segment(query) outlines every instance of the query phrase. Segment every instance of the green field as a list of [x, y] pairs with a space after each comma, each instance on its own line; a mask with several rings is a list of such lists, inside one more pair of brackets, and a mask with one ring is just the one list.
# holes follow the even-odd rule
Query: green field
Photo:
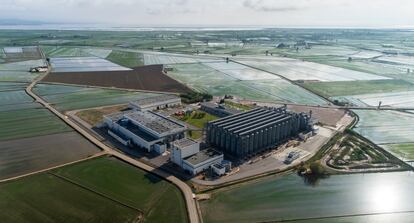
[[143, 66], [144, 64], [144, 59], [142, 54], [138, 53], [123, 51], [112, 51], [111, 53], [106, 59], [114, 63], [127, 67], [134, 68], [132, 67]]
[[360, 81], [349, 81], [327, 82], [315, 82], [305, 83], [304, 86], [309, 89], [317, 93], [326, 97], [344, 96], [351, 95], [355, 95], [373, 93], [399, 92], [404, 91], [410, 91], [414, 90], [414, 84], [403, 80], [382, 80]]
[[393, 153], [404, 160], [414, 160], [414, 144], [391, 144], [385, 146]]
[[0, 206], [1, 210], [0, 215], [1, 221], [6, 223], [33, 222], [31, 223], [60, 222], [129, 222], [139, 216], [139, 212], [121, 205], [82, 188], [46, 173], [7, 183], [0, 184]]
[[188, 222], [184, 200], [179, 190], [171, 184], [155, 176], [113, 158], [99, 158], [51, 171], [54, 174], [46, 173], [40, 174], [9, 182], [0, 184], [0, 220], [5, 223], [26, 222], [118, 222], [136, 222], [140, 216], [144, 218], [144, 222]]
[[146, 222], [165, 222], [168, 218], [168, 222], [186, 222], [187, 218], [185, 203], [180, 191], [176, 187], [156, 176], [133, 167], [114, 158], [101, 158], [56, 170], [55, 173], [70, 179], [80, 184], [134, 207], [144, 211]]
[[7, 140], [20, 138], [24, 138], [43, 135], [72, 131], [73, 130], [69, 127], [62, 121], [47, 110], [42, 108], [36, 109], [23, 109], [19, 110], [9, 111], [0, 112], [0, 140]]
[[71, 86], [57, 85], [40, 84], [35, 87], [34, 91], [39, 94], [47, 101], [54, 104], [54, 107], [62, 111], [81, 109], [95, 107], [113, 105], [126, 103], [133, 100], [137, 100], [141, 98], [150, 97], [154, 96], [157, 94], [150, 93], [134, 92], [118, 90], [114, 90], [94, 88], [75, 87]]

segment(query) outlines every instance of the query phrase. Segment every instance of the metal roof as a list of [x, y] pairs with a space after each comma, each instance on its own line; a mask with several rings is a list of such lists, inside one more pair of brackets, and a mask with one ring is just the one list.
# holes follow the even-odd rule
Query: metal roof
[[212, 158], [213, 158], [224, 155], [222, 153], [210, 148], [210, 149], [203, 150], [185, 159], [185, 161], [193, 165], [196, 165], [204, 162]]

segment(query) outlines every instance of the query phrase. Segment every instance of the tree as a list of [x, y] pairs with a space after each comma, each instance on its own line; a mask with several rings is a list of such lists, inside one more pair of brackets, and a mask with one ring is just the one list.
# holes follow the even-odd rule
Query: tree
[[311, 174], [314, 175], [318, 176], [325, 175], [326, 173], [323, 166], [322, 165], [319, 161], [314, 161], [316, 162], [311, 163], [309, 167], [310, 171], [311, 169]]

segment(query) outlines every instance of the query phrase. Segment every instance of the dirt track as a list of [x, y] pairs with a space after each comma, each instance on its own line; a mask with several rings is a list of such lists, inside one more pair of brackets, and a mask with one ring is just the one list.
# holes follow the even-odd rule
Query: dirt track
[[107, 71], [85, 72], [71, 72], [51, 73], [44, 78], [43, 81], [48, 82], [72, 84], [105, 87], [111, 87], [152, 91], [178, 93], [192, 92], [189, 88], [175, 80], [164, 74], [162, 65], [151, 65], [149, 66], [137, 67], [132, 70], [126, 71]]

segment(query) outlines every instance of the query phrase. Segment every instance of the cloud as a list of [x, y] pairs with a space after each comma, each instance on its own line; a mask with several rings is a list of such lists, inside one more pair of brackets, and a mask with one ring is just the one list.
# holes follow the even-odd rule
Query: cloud
[[233, 25], [304, 27], [391, 27], [407, 24], [414, 24], [414, 18], [412, 15], [414, 0], [285, 0], [147, 0], [0, 0], [0, 19], [16, 19], [33, 20], [57, 23], [61, 22], [68, 23], [92, 23], [123, 25], [218, 25], [222, 26]]
[[244, 7], [252, 9], [256, 11], [271, 12], [281, 12], [296, 11], [304, 9], [305, 7], [299, 5], [295, 5], [289, 4], [288, 5], [284, 4], [280, 4], [281, 2], [276, 1], [256, 0], [246, 0], [242, 3]]

